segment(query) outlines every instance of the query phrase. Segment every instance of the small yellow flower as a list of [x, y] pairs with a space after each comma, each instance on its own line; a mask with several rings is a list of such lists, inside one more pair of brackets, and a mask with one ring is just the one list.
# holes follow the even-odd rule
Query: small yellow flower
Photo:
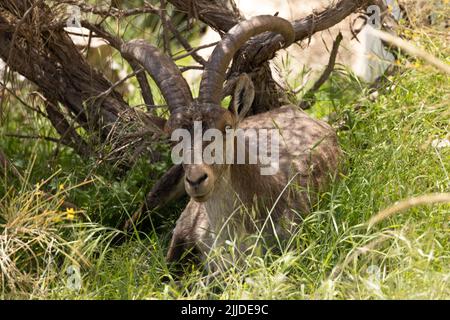
[[66, 211], [66, 219], [69, 220], [74, 220], [75, 218], [75, 210], [72, 208], [67, 208]]
[[412, 38], [414, 34], [414, 32], [409, 29], [405, 29], [407, 30], [403, 30], [405, 31], [403, 32], [405, 37], [408, 38]]
[[59, 185], [59, 190], [62, 191], [65, 189], [65, 185], [63, 183]]

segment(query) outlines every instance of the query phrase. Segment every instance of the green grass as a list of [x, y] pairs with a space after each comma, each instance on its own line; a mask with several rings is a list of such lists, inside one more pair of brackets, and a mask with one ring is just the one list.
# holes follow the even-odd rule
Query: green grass
[[[176, 278], [163, 260], [172, 229], [180, 210], [160, 211], [153, 221], [154, 231], [136, 234], [133, 239], [119, 246], [112, 245], [110, 241], [121, 221], [135, 211], [152, 184], [167, 167], [166, 160], [153, 166], [142, 160], [121, 180], [114, 179], [109, 169], [82, 160], [64, 147], [56, 154], [54, 143], [39, 141], [25, 141], [4, 137], [0, 145], [10, 156], [27, 181], [18, 181], [2, 175], [0, 186], [0, 243], [11, 246], [10, 269], [2, 267], [1, 298], [112, 299], [166, 299], [181, 298], [204, 299], [312, 299], [450, 299], [450, 205], [446, 204], [416, 207], [394, 216], [369, 230], [364, 224], [376, 213], [402, 199], [430, 193], [450, 192], [450, 147], [438, 149], [431, 145], [434, 139], [450, 139], [450, 104], [449, 77], [441, 75], [430, 67], [411, 63], [402, 57], [402, 73], [389, 79], [389, 88], [375, 102], [368, 98], [367, 90], [348, 77], [335, 75], [320, 93], [320, 101], [311, 112], [319, 117], [335, 112], [336, 122], [345, 121], [347, 130], [339, 130], [339, 140], [346, 157], [346, 171], [328, 193], [324, 195], [315, 211], [304, 220], [289, 247], [281, 254], [254, 255], [215, 278], [207, 278], [201, 267], [191, 267], [182, 278]], [[35, 119], [12, 100], [8, 105], [10, 118], [1, 129], [3, 133], [19, 130], [22, 123], [30, 123], [27, 130], [47, 135], [52, 133], [48, 123]], [[424, 36], [421, 44], [443, 59], [449, 60], [445, 44]], [[82, 281], [80, 291], [67, 288], [69, 265], [79, 266]], [[73, 220], [60, 205], [65, 198], [80, 207]], [[39, 189], [56, 195], [50, 200], [42, 196]], [[6, 241], [14, 236], [17, 242]]]

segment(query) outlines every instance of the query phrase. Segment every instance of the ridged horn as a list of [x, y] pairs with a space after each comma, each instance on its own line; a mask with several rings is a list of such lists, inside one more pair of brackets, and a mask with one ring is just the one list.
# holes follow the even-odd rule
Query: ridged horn
[[237, 51], [252, 37], [267, 31], [275, 32], [281, 34], [284, 39], [284, 47], [289, 46], [295, 39], [295, 32], [291, 23], [283, 18], [267, 15], [261, 15], [239, 23], [230, 30], [217, 45], [209, 59], [202, 77], [200, 87], [199, 100], [200, 104], [209, 104], [220, 105], [222, 94], [222, 89], [225, 78], [225, 74], [228, 66]]
[[155, 47], [149, 44], [144, 40], [139, 39], [127, 42], [122, 45], [122, 52], [132, 57], [140, 63], [154, 80], [159, 88], [168, 105], [171, 114], [176, 113], [178, 109], [182, 109], [192, 104], [193, 98], [189, 86], [176, 65], [168, 56]]

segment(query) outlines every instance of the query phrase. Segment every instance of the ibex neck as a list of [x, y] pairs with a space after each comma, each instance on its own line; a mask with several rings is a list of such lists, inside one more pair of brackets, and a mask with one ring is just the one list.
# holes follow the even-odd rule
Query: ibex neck
[[[260, 166], [256, 164], [232, 165], [224, 172], [219, 181], [217, 181], [212, 195], [205, 204], [212, 229], [216, 231], [222, 227], [226, 222], [231, 223], [238, 220], [242, 226], [243, 215], [246, 215], [254, 209], [256, 216], [253, 217], [258, 219], [259, 213], [258, 207], [263, 204], [270, 206], [279, 189], [275, 176], [264, 176], [260, 174]], [[261, 197], [265, 194], [265, 200]]]

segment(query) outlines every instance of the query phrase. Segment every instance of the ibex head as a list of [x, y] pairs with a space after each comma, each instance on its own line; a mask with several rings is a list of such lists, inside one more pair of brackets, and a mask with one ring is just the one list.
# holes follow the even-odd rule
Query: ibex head
[[[229, 164], [225, 164], [225, 157], [227, 150], [228, 142], [226, 141], [227, 133], [231, 132], [238, 127], [239, 123], [245, 116], [251, 107], [254, 97], [254, 88], [251, 80], [245, 73], [238, 78], [235, 87], [232, 102], [228, 108], [223, 108], [217, 105], [204, 105], [195, 109], [199, 113], [192, 120], [197, 121], [204, 133], [206, 129], [215, 129], [221, 132], [219, 136], [214, 137], [214, 139], [221, 138], [220, 144], [223, 150], [215, 150], [222, 153], [224, 161], [217, 163], [211, 163], [203, 160], [199, 163], [194, 161], [193, 157], [187, 157], [191, 160], [183, 163], [185, 174], [185, 188], [188, 194], [197, 201], [201, 202], [207, 200], [217, 180], [222, 174]], [[184, 150], [192, 155], [195, 153], [194, 144], [200, 142], [192, 140], [188, 150]], [[209, 142], [205, 142], [201, 141], [201, 148], [198, 153], [202, 154]], [[195, 132], [191, 135], [196, 139]], [[232, 142], [234, 145], [234, 138]]]
[[[140, 41], [134, 41], [126, 44], [123, 51], [135, 57], [147, 70], [158, 85], [169, 107], [171, 115], [165, 126], [166, 133], [170, 134], [176, 129], [185, 129], [193, 131], [194, 122], [200, 122], [203, 130], [216, 129], [222, 132], [225, 138], [225, 130], [236, 128], [251, 106], [254, 96], [253, 84], [248, 76], [243, 75], [238, 79], [233, 96], [232, 102], [228, 109], [222, 108], [221, 103], [226, 71], [236, 52], [252, 37], [261, 33], [269, 31], [280, 34], [280, 46], [289, 46], [295, 39], [295, 33], [290, 22], [281, 18], [273, 16], [258, 16], [251, 19], [241, 22], [230, 30], [218, 44], [209, 59], [201, 81], [199, 97], [194, 100], [187, 83], [176, 66], [171, 59], [157, 49]], [[192, 164], [184, 163], [185, 173], [185, 187], [188, 194], [197, 201], [206, 201], [214, 187], [215, 183], [226, 168], [226, 164], [207, 164], [203, 162]]]

